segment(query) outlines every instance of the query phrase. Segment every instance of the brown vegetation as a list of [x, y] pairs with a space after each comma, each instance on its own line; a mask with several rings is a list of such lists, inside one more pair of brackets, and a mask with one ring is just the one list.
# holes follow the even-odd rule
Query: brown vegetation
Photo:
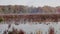
[[18, 30], [13, 28], [13, 31], [3, 31], [5, 32], [2, 34], [7, 34], [7, 33], [8, 32], [8, 34], [26, 34], [23, 30], [18, 31]]
[[15, 21], [15, 23], [20, 22], [22, 20], [24, 23], [25, 21], [32, 22], [58, 22], [60, 18], [59, 15], [55, 15], [51, 14], [53, 15], [6, 15], [0, 16], [4, 19], [2, 20], [8, 22]]

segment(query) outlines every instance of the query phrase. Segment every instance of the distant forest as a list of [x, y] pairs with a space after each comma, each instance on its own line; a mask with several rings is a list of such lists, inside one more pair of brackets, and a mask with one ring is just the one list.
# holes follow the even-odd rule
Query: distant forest
[[32, 13], [41, 14], [59, 14], [60, 12], [60, 6], [55, 7], [47, 6], [39, 7], [35, 7], [31, 6], [31, 7], [20, 5], [11, 5], [3, 6], [5, 5], [0, 5], [0, 14], [12, 14], [10, 13], [15, 14], [16, 13], [17, 14], [26, 13], [24, 14], [28, 13], [28, 14], [30, 13], [34, 14]]

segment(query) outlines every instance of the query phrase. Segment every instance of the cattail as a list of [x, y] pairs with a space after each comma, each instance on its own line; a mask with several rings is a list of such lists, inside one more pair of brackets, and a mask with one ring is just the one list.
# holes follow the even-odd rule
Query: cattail
[[42, 31], [37, 31], [36, 34], [42, 34]]
[[50, 28], [49, 34], [54, 34], [54, 28]]
[[25, 33], [22, 29], [21, 31], [20, 29], [19, 34], [25, 34]]

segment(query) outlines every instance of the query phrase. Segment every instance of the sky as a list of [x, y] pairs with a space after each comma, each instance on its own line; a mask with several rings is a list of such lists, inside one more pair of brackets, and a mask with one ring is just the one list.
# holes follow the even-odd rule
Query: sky
[[60, 0], [0, 0], [0, 5], [22, 5], [33, 6], [37, 6], [35, 7], [42, 6], [47, 6], [45, 5], [50, 6], [54, 6], [52, 7], [60, 6]]

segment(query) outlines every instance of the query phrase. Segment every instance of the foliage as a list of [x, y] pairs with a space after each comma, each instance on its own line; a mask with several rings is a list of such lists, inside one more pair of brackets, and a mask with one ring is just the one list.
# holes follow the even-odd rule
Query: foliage
[[2, 17], [1, 19], [0, 17], [0, 24], [3, 20]]

